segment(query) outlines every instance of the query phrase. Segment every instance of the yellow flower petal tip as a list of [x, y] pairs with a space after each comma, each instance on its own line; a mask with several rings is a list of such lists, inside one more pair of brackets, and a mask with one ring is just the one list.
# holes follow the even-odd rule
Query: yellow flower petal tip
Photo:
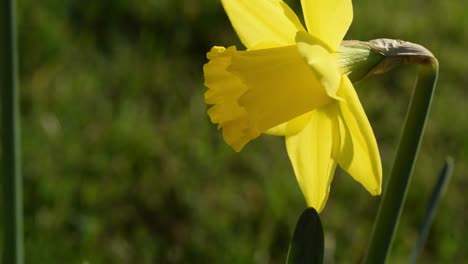
[[301, 0], [301, 3], [304, 15], [304, 19], [307, 26], [308, 32], [329, 45], [333, 50], [337, 49], [351, 24], [353, 17], [353, 9], [351, 0]]
[[262, 42], [268, 41], [278, 46], [290, 45], [294, 43], [294, 38], [297, 31], [305, 30], [300, 21], [293, 11], [283, 1], [277, 0], [222, 0], [221, 2], [237, 34], [244, 45], [250, 49]]
[[340, 137], [340, 144], [339, 151], [336, 155], [336, 159], [341, 167], [351, 175], [354, 179], [360, 183], [373, 195], [378, 195], [381, 193], [382, 177], [382, 169], [381, 160], [375, 136], [354, 88], [351, 82], [347, 76], [343, 76], [341, 87], [338, 94], [343, 97], [346, 103], [339, 102], [338, 107], [339, 111], [338, 114]]
[[334, 145], [339, 144], [339, 137], [335, 135], [337, 131], [333, 129], [337, 127], [336, 107], [335, 103], [321, 109], [311, 112], [307, 125], [298, 133], [290, 136], [286, 136], [286, 143], [287, 151], [294, 169], [297, 180], [305, 197], [308, 206], [313, 207], [319, 212], [323, 209], [328, 198], [329, 191], [331, 182], [333, 178], [336, 166], [336, 162], [332, 157]]

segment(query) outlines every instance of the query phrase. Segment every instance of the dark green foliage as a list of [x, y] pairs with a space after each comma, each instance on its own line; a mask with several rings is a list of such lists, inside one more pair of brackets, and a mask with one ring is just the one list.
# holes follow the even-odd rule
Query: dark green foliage
[[287, 264], [322, 264], [324, 255], [324, 234], [319, 214], [317, 212], [314, 208], [306, 208], [301, 215], [296, 226], [288, 253]]

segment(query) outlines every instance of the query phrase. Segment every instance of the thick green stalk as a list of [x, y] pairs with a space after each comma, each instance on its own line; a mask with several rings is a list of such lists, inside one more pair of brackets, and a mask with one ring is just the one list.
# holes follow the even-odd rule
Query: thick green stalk
[[413, 62], [419, 64], [418, 77], [407, 114], [403, 132], [401, 137], [393, 167], [381, 201], [369, 247], [364, 263], [369, 264], [374, 264], [385, 263], [389, 252], [404, 204], [409, 184], [429, 111], [438, 73], [438, 61], [433, 57], [415, 57], [414, 61], [410, 58], [406, 63]]
[[1, 130], [2, 144], [2, 155], [1, 159], [2, 163], [3, 205], [3, 232], [4, 236], [3, 247], [3, 263], [8, 264], [19, 264], [23, 263], [23, 228], [22, 195], [22, 183], [20, 167], [20, 134], [19, 117], [18, 86], [17, 69], [18, 71], [17, 59], [16, 26], [15, 19], [16, 5], [15, 0], [2, 0], [0, 7], [0, 80], [2, 115], [2, 126]]

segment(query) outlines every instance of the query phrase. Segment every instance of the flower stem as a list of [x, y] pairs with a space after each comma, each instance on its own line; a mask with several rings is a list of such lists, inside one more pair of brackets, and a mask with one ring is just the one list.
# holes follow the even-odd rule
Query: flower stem
[[438, 73], [438, 61], [433, 57], [429, 56], [422, 59], [419, 56], [415, 62], [419, 63], [418, 77], [407, 114], [403, 132], [401, 137], [393, 167], [389, 178], [381, 201], [366, 258], [364, 264], [374, 264], [385, 263], [387, 257], [390, 249], [403, 207], [414, 166], [431, 103]]
[[19, 120], [18, 83], [18, 74], [16, 32], [16, 5], [15, 0], [3, 0], [0, 5], [0, 75], [1, 103], [2, 131], [2, 150], [3, 206], [3, 233], [4, 237], [3, 246], [3, 263], [19, 264], [23, 263], [23, 223], [22, 200], [22, 181], [20, 167], [20, 129]]

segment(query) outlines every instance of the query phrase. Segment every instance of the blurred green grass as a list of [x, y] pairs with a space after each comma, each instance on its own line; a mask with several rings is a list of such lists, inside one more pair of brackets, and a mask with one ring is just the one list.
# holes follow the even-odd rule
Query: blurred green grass
[[[25, 236], [27, 263], [177, 263], [284, 263], [289, 239], [297, 219], [305, 205], [285, 152], [282, 139], [265, 136], [251, 143], [238, 155], [224, 144], [220, 133], [207, 119], [202, 72], [206, 52], [214, 45], [241, 45], [218, 1], [200, 0], [84, 1], [35, 1], [19, 0], [22, 122], [25, 210]], [[364, 40], [383, 37], [402, 39], [425, 45], [438, 57], [441, 67], [439, 83], [404, 214], [389, 263], [407, 263], [431, 188], [447, 154], [453, 155], [456, 161], [455, 174], [440, 208], [420, 263], [466, 263], [468, 252], [464, 240], [467, 235], [468, 212], [464, 190], [467, 186], [468, 142], [467, 84], [468, 2], [461, 0], [431, 1], [385, 1], [355, 0], [354, 5], [354, 21], [346, 38]], [[378, 204], [378, 198], [374, 198], [341, 171], [334, 180], [329, 201], [322, 215], [325, 231], [328, 263], [358, 263], [364, 254]], [[383, 76], [375, 77], [356, 86], [378, 139], [386, 176], [389, 170], [416, 74], [413, 67], [405, 66]], [[300, 1], [286, 1], [300, 14]]]

